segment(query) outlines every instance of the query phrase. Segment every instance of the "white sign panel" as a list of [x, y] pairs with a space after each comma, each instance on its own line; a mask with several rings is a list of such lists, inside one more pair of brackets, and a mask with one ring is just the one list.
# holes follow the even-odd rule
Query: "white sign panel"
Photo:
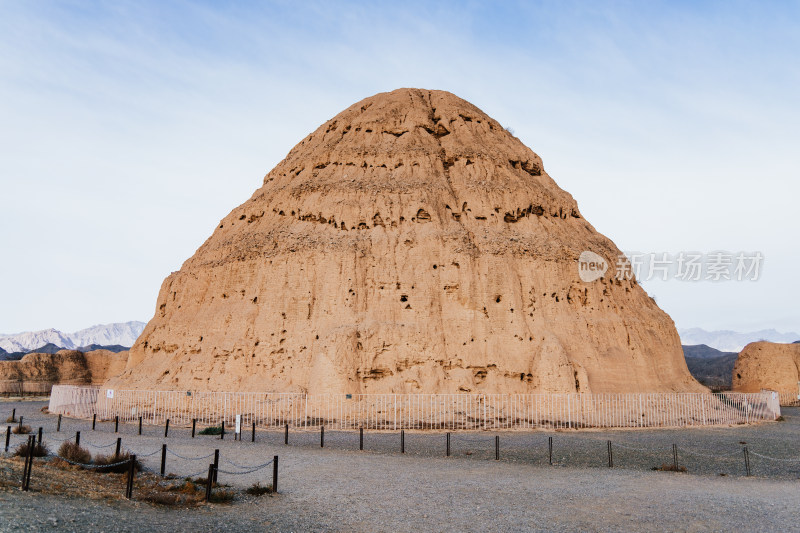
[[241, 432], [241, 415], [236, 415], [235, 428], [235, 432], [238, 434], [242, 433]]
[[112, 399], [113, 399], [114, 395], [114, 390], [112, 389], [107, 389], [106, 394], [107, 398]]

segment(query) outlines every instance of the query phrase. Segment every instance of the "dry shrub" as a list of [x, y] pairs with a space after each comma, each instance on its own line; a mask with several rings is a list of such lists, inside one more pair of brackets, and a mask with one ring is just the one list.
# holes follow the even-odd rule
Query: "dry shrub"
[[235, 496], [234, 491], [227, 489], [222, 489], [212, 493], [209, 501], [213, 503], [228, 503], [232, 502]]
[[57, 455], [72, 462], [83, 464], [89, 464], [91, 461], [91, 454], [87, 449], [83, 448], [71, 441], [65, 441], [60, 445]]
[[168, 492], [150, 491], [140, 495], [139, 498], [144, 501], [161, 505], [176, 505], [179, 501], [178, 495]]
[[205, 497], [205, 487], [201, 487], [197, 485], [189, 479], [185, 479], [182, 483], [178, 484], [166, 485], [161, 481], [153, 481], [145, 482], [146, 487], [141, 490], [138, 499], [162, 505], [196, 505], [202, 502]]
[[10, 416], [6, 419], [6, 423], [16, 423], [17, 421], [16, 417], [12, 416]]
[[[37, 444], [39, 443], [33, 445], [33, 457], [46, 457], [50, 453], [45, 443]], [[14, 455], [20, 457], [27, 457], [29, 449], [28, 443], [26, 442], [19, 445], [14, 451]]]
[[[195, 484], [206, 488], [207, 482], [207, 477], [198, 477], [194, 478], [186, 478]], [[219, 487], [228, 487], [231, 485], [225, 484], [220, 484], [216, 482], [212, 482], [212, 488]]]
[[175, 486], [171, 487], [169, 490], [171, 491], [189, 495], [193, 495], [199, 492], [200, 490], [197, 485], [193, 482], [187, 478], [182, 485]]
[[266, 494], [272, 494], [273, 490], [271, 485], [267, 486], [261, 486], [259, 482], [256, 483], [247, 488], [245, 492], [250, 495], [259, 496]]
[[651, 468], [655, 471], [678, 472], [688, 472], [685, 466], [676, 466], [672, 463], [666, 464], [668, 463], [663, 463], [660, 467], [658, 466]]
[[46, 406], [45, 406], [41, 408], [40, 411], [41, 412], [45, 414], [49, 414], [49, 408]]
[[31, 427], [26, 425], [22, 425], [22, 426], [17, 425], [12, 428], [12, 433], [17, 434], [29, 434], [31, 431]]
[[220, 426], [211, 426], [205, 428], [198, 432], [199, 435], [221, 435], [222, 431], [222, 427]]
[[[100, 473], [125, 473], [129, 472], [130, 466], [129, 462], [131, 456], [130, 452], [126, 450], [121, 452], [119, 455], [114, 454], [106, 455], [96, 455], [94, 459], [94, 464], [100, 466], [95, 470]], [[137, 472], [141, 470], [141, 465], [138, 459], [135, 463], [134, 468]], [[113, 466], [105, 466], [107, 465], [115, 465]]]

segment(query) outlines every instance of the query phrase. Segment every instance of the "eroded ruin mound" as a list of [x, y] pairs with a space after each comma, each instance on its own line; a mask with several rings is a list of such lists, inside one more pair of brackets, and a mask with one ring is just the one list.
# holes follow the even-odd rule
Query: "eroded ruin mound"
[[762, 341], [748, 344], [740, 353], [733, 370], [732, 382], [734, 391], [741, 392], [758, 392], [762, 389], [774, 390], [782, 393], [797, 394], [800, 380], [800, 344], [785, 344]]
[[20, 361], [0, 361], [0, 393], [10, 394], [23, 393], [48, 393], [53, 385], [100, 385], [109, 379], [122, 373], [125, 368], [128, 352], [124, 351], [117, 353], [106, 350], [96, 350], [85, 352], [74, 350], [61, 350], [56, 353], [30, 353], [23, 356]]
[[[155, 315], [131, 350], [127, 370], [112, 386], [151, 389], [364, 393], [705, 391], [688, 373], [674, 323], [633, 280], [614, 280], [614, 265], [620, 250], [582, 217], [574, 200], [549, 177], [537, 155], [477, 107], [445, 91], [403, 89], [366, 98], [328, 121], [303, 140], [266, 177], [251, 198], [220, 221], [212, 236], [161, 287]], [[577, 258], [586, 249], [601, 255], [612, 266], [600, 280], [585, 284], [578, 276]]]

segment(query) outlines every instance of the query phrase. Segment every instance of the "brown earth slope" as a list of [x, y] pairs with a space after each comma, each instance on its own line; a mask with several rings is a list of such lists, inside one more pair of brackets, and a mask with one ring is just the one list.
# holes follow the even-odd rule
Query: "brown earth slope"
[[[155, 315], [132, 348], [126, 372], [110, 386], [188, 390], [304, 391], [309, 393], [526, 392], [706, 391], [688, 373], [674, 323], [633, 280], [615, 280], [614, 265], [620, 250], [582, 217], [573, 198], [548, 176], [538, 155], [474, 105], [443, 91], [402, 89], [370, 97], [348, 108], [301, 141], [267, 176], [252, 197], [225, 217], [198, 251], [162, 283]], [[601, 255], [612, 266], [602, 279], [586, 284], [578, 276], [577, 258], [586, 249]]]
[[800, 344], [785, 344], [761, 341], [751, 343], [744, 347], [737, 360], [733, 370], [732, 382], [733, 390], [739, 392], [758, 392], [763, 388], [777, 391], [783, 393], [797, 394], [800, 377]]

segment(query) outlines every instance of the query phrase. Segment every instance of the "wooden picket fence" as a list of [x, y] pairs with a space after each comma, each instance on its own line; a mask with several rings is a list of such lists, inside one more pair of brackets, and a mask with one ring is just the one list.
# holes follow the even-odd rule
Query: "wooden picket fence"
[[288, 425], [297, 428], [324, 426], [331, 429], [373, 429], [377, 430], [426, 429], [447, 430], [561, 428], [631, 428], [733, 425], [776, 419], [781, 414], [777, 393], [716, 393], [537, 394], [328, 394], [172, 391], [116, 390], [60, 385], [52, 388], [49, 409], [51, 413], [79, 417], [97, 416], [101, 420], [119, 417], [121, 421], [137, 421], [141, 416], [143, 423], [161, 425], [168, 419], [172, 425], [191, 425], [194, 419], [201, 425], [231, 424], [239, 414], [245, 424], [255, 423], [262, 427], [281, 427]]

